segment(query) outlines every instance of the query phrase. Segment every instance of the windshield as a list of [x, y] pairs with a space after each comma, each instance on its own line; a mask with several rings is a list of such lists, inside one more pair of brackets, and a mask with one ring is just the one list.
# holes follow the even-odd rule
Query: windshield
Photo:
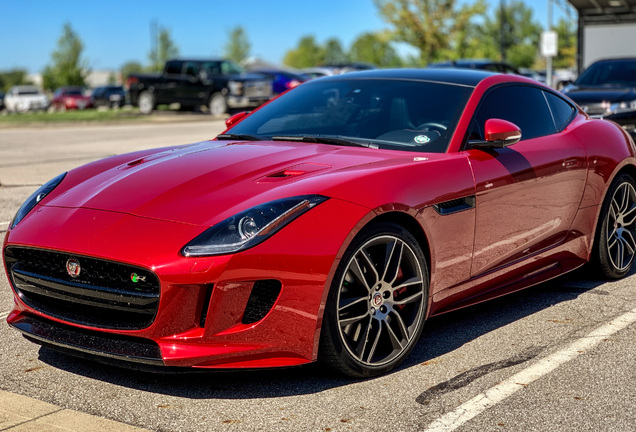
[[575, 84], [581, 86], [600, 86], [623, 87], [636, 87], [636, 60], [626, 60], [605, 61], [599, 62], [592, 65], [576, 80]]
[[353, 79], [344, 77], [305, 83], [258, 110], [229, 130], [227, 134], [256, 136], [265, 139], [288, 137], [319, 137], [323, 143], [329, 137], [365, 144], [370, 147], [425, 152], [445, 152], [460, 115], [473, 88], [449, 84], [395, 79]]

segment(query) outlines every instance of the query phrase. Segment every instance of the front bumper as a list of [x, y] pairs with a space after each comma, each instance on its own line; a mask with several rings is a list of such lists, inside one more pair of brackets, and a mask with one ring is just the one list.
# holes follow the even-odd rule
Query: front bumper
[[[200, 232], [203, 228], [121, 214], [84, 209], [42, 208], [30, 214], [14, 229], [7, 233], [4, 248], [25, 247], [65, 254], [80, 259], [91, 257], [142, 267], [159, 277], [160, 296], [154, 320], [144, 328], [124, 329], [103, 322], [98, 325], [66, 317], [26, 301], [10, 276], [16, 304], [6, 321], [34, 342], [79, 353], [143, 364], [203, 368], [246, 368], [292, 366], [316, 360], [321, 316], [332, 267], [346, 237], [369, 210], [349, 203], [331, 199], [308, 212], [260, 245], [237, 254], [217, 257], [186, 258], [177, 254], [181, 247]], [[322, 229], [325, 220], [332, 220], [338, 214], [339, 223], [331, 225], [328, 236]], [[95, 233], [89, 227], [103, 227]], [[7, 275], [14, 270], [7, 265]]]

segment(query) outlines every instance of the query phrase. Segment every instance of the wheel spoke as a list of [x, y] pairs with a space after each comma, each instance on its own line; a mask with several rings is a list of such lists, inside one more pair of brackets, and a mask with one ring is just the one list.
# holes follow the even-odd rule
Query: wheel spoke
[[404, 305], [412, 302], [418, 300], [421, 296], [422, 298], [422, 291], [419, 291], [414, 294], [410, 296], [400, 300], [396, 301], [394, 301], [394, 305]]
[[389, 338], [394, 349], [404, 349], [405, 346], [409, 339], [405, 338], [407, 340], [405, 341], [397, 336], [390, 325], [387, 324], [389, 323], [385, 323], [389, 337]]
[[391, 243], [390, 248], [387, 244], [387, 254], [386, 258], [384, 271], [381, 280], [391, 284], [396, 280], [398, 275], [401, 263], [403, 250], [403, 243], [395, 241]]
[[401, 315], [397, 313], [394, 310], [394, 312], [390, 314], [391, 318], [396, 320], [401, 333], [402, 333], [403, 337], [407, 342], [410, 338], [410, 334], [408, 329]]
[[358, 343], [356, 347], [356, 351], [358, 358], [362, 358], [366, 349], [369, 340], [369, 336], [371, 332], [372, 328], [373, 317], [369, 315], [369, 319], [366, 326], [366, 331], [364, 331], [364, 336], [359, 338]]
[[394, 287], [394, 291], [407, 287], [414, 285], [422, 284], [423, 281], [418, 277], [417, 276], [412, 278], [411, 278]]
[[339, 311], [341, 313], [343, 313], [346, 309], [359, 304], [368, 302], [368, 299], [365, 297], [362, 297], [358, 298], [354, 298], [342, 299], [340, 300]]
[[366, 316], [370, 315], [368, 310], [362, 314], [355, 316], [342, 319], [339, 320], [339, 323], [342, 328], [346, 327], [357, 322], [363, 320]]
[[[378, 283], [380, 279], [378, 274], [372, 261], [368, 254], [363, 250], [360, 250], [359, 254], [357, 254], [363, 257], [367, 264], [367, 268], [372, 271], [374, 278], [375, 278], [372, 284], [369, 284], [372, 286]], [[356, 257], [356, 262], [357, 260], [357, 255]], [[369, 286], [368, 284], [367, 287]]]
[[379, 321], [379, 325], [372, 345], [367, 356], [366, 361], [368, 363], [370, 363], [374, 355], [377, 348], [380, 337], [382, 333], [382, 328], [384, 324], [384, 322], [383, 321]]
[[357, 279], [363, 284], [369, 294], [371, 292], [371, 288], [361, 268], [357, 257], [354, 257], [352, 265], [349, 270], [350, 270]]

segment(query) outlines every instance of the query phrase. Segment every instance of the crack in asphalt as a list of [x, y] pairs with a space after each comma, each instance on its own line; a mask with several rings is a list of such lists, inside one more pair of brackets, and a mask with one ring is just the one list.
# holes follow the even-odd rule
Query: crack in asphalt
[[538, 356], [544, 349], [544, 347], [531, 347], [506, 360], [503, 360], [480, 366], [468, 371], [462, 373], [446, 381], [431, 387], [422, 393], [416, 398], [416, 402], [423, 405], [427, 405], [435, 398], [465, 387], [477, 379], [495, 371], [511, 367], [531, 360]]

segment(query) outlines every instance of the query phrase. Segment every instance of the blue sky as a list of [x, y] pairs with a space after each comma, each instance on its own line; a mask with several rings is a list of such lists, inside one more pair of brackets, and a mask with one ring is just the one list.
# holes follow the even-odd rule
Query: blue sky
[[[0, 30], [0, 72], [20, 67], [31, 73], [40, 72], [51, 62], [51, 54], [57, 47], [64, 23], [68, 22], [84, 44], [84, 56], [92, 69], [118, 69], [127, 61], [137, 61], [147, 65], [150, 48], [151, 23], [155, 22], [169, 30], [182, 56], [203, 57], [222, 56], [231, 30], [240, 25], [244, 28], [251, 46], [251, 54], [275, 63], [281, 63], [286, 52], [295, 47], [302, 36], [313, 35], [320, 44], [331, 37], [337, 37], [346, 49], [361, 34], [387, 28], [372, 0], [321, 0], [317, 1], [289, 0], [114, 0], [105, 1], [84, 0], [1, 0], [2, 19]], [[534, 10], [534, 16], [542, 25], [546, 22], [548, 0], [526, 1]], [[555, 23], [562, 14], [558, 8], [554, 7]], [[499, 5], [498, 0], [489, 0], [491, 4]]]

